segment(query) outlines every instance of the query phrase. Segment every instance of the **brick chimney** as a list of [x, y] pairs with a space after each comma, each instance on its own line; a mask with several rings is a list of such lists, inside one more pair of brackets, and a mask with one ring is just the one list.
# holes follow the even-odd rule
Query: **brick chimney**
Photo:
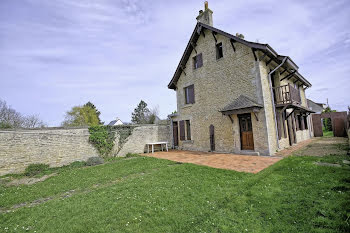
[[196, 17], [197, 21], [208, 25], [211, 26], [213, 26], [213, 19], [212, 17], [213, 11], [211, 11], [208, 7], [208, 1], [205, 1], [204, 4], [204, 11], [202, 10], [199, 11], [199, 15]]

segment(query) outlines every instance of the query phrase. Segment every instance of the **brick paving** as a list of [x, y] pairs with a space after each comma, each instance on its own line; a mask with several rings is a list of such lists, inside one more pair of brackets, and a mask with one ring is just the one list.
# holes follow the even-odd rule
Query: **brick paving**
[[281, 157], [254, 156], [245, 155], [227, 154], [187, 151], [171, 150], [168, 152], [154, 152], [156, 153], [143, 154], [143, 156], [147, 156], [170, 160], [180, 162], [186, 163], [190, 163], [212, 167], [217, 168], [233, 170], [241, 172], [257, 173], [273, 164], [282, 159]]

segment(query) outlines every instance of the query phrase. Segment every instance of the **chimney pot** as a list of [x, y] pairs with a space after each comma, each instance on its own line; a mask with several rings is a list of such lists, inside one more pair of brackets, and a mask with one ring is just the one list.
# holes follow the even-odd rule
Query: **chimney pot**
[[205, 1], [204, 3], [204, 7], [205, 7], [204, 11], [202, 10], [199, 11], [199, 15], [196, 18], [198, 22], [203, 23], [208, 25], [213, 26], [213, 21], [212, 16], [213, 12], [208, 8], [208, 1]]

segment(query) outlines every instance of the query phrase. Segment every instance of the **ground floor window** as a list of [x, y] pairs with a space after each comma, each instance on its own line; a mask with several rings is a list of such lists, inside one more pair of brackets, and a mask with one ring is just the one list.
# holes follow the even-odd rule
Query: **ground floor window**
[[302, 120], [300, 115], [297, 115], [297, 125], [296, 130], [301, 130], [301, 124]]
[[181, 120], [179, 124], [180, 132], [180, 140], [183, 141], [187, 140], [191, 140], [191, 125], [190, 120], [182, 120], [182, 122]]
[[304, 123], [305, 129], [308, 129], [307, 116], [302, 117], [304, 118]]
[[191, 127], [190, 120], [186, 120], [186, 126], [187, 140], [191, 140]]
[[180, 128], [179, 126], [180, 130], [180, 140], [182, 141], [186, 140], [185, 135], [185, 122], [184, 121], [180, 121]]

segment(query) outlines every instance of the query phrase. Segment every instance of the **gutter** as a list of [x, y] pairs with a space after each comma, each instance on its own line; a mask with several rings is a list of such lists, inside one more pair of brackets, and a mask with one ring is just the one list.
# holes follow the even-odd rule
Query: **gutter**
[[271, 94], [273, 109], [275, 124], [275, 130], [276, 136], [277, 148], [280, 149], [278, 133], [277, 121], [276, 114], [275, 104], [273, 92], [271, 80], [271, 75], [283, 65], [287, 59], [287, 57], [285, 57], [282, 62], [281, 64], [280, 64], [273, 70], [268, 74], [268, 78]]

